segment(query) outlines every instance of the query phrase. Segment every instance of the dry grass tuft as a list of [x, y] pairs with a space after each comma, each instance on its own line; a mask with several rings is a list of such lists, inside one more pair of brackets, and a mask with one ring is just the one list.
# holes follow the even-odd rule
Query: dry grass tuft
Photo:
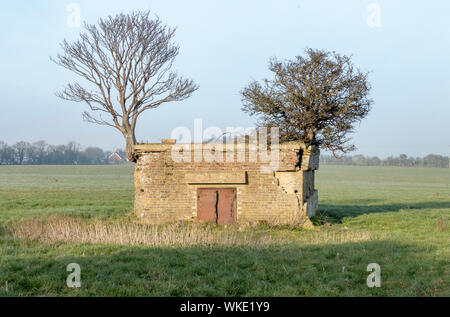
[[262, 247], [279, 243], [279, 239], [275, 239], [266, 234], [262, 234], [249, 230], [241, 232], [235, 228], [218, 228], [209, 224], [189, 223], [175, 223], [164, 225], [149, 225], [130, 222], [110, 222], [98, 219], [90, 220], [67, 217], [52, 217], [46, 220], [33, 219], [17, 223], [7, 229], [7, 234], [17, 239], [24, 239], [49, 243], [58, 242], [81, 243], [98, 243], [128, 245], [169, 246], [175, 246], [182, 247], [198, 245], [207, 246], [217, 245], [226, 246], [243, 246]]
[[4, 230], [6, 234], [16, 239], [22, 239], [51, 244], [58, 242], [71, 243], [97, 243], [127, 245], [143, 245], [159, 247], [164, 246], [184, 247], [195, 246], [242, 246], [258, 248], [292, 243], [311, 244], [340, 243], [366, 241], [371, 240], [369, 233], [363, 231], [347, 230], [296, 230], [276, 228], [240, 226], [236, 225], [230, 226], [217, 226], [210, 224], [202, 224], [193, 222], [175, 223], [164, 225], [152, 225], [136, 223], [129, 221], [108, 221], [97, 219], [87, 219], [64, 216], [54, 216], [43, 220], [39, 219], [31, 219], [15, 223]]
[[325, 230], [323, 231], [318, 231], [306, 232], [296, 241], [302, 242], [306, 244], [336, 244], [352, 242], [357, 242], [368, 241], [373, 240], [369, 232], [358, 230], [341, 230], [337, 231], [333, 230]]

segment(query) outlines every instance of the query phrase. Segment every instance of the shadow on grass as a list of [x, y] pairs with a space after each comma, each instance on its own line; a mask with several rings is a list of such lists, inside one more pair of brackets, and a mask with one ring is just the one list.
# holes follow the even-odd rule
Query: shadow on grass
[[[364, 201], [358, 200], [355, 205], [339, 205], [323, 204], [319, 203], [318, 215], [312, 219], [315, 225], [322, 225], [326, 223], [341, 223], [343, 218], [348, 217], [356, 217], [364, 214], [390, 212], [394, 212], [411, 209], [411, 210], [430, 209], [443, 209], [450, 208], [450, 201], [423, 202], [415, 203], [398, 203], [374, 205], [364, 205]], [[375, 203], [378, 200], [367, 200], [367, 204]]]
[[[4, 240], [0, 246], [4, 261], [0, 261], [0, 296], [394, 296], [435, 296], [445, 291], [444, 280], [445, 261], [438, 261], [426, 250], [415, 245], [403, 244], [391, 241], [373, 241], [324, 245], [289, 245], [259, 249], [232, 247], [151, 248], [143, 246], [75, 245], [43, 246]], [[378, 263], [382, 270], [382, 288], [368, 288], [366, 284], [368, 263]], [[81, 288], [75, 289], [66, 287], [67, 272], [65, 267], [70, 263], [78, 263], [81, 267]], [[5, 281], [8, 281], [9, 291], [5, 291]]]

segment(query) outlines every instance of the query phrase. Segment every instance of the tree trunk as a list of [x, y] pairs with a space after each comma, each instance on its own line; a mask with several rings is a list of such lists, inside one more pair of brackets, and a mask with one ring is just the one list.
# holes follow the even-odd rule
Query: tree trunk
[[308, 131], [307, 138], [308, 143], [313, 144], [313, 146], [316, 142], [315, 134], [314, 129], [313, 131], [312, 129]]
[[136, 158], [137, 159], [134, 154], [134, 145], [136, 144], [136, 140], [134, 131], [131, 130], [124, 133], [124, 136], [126, 140], [126, 147], [125, 151], [126, 151], [127, 160], [131, 162], [136, 162]]

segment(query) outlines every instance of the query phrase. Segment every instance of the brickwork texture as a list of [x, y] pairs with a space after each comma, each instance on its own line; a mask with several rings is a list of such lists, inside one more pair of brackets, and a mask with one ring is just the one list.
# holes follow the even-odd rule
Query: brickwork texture
[[[319, 164], [319, 148], [295, 142], [279, 144], [278, 166], [269, 168], [269, 163], [260, 158], [259, 149], [248, 145], [242, 146], [235, 145], [231, 146], [204, 144], [177, 144], [167, 141], [162, 143], [144, 144], [136, 145], [134, 151], [138, 158], [135, 167], [135, 202], [134, 209], [136, 216], [144, 222], [157, 224], [183, 220], [197, 221], [197, 188], [216, 188], [229, 187], [236, 188], [237, 202], [236, 223], [253, 223], [262, 221], [279, 224], [294, 224], [306, 227], [312, 226], [309, 218], [316, 214], [318, 203], [318, 194], [314, 187], [314, 174]], [[174, 160], [174, 153], [178, 155]], [[271, 150], [269, 145], [268, 156]]]

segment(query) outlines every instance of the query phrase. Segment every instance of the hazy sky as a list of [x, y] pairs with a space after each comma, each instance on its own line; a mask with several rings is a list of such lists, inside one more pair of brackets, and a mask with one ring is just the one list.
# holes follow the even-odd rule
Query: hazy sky
[[[20, 140], [35, 141], [43, 139], [52, 144], [61, 144], [73, 140], [85, 146], [94, 145], [111, 150], [124, 145], [122, 137], [114, 128], [91, 125], [83, 121], [80, 115], [88, 106], [58, 99], [53, 93], [77, 78], [66, 70], [52, 63], [48, 58], [60, 52], [59, 43], [65, 38], [69, 40], [77, 37], [82, 28], [68, 24], [68, 5], [74, 3], [80, 5], [82, 21], [94, 23], [101, 17], [135, 9], [151, 9], [166, 24], [177, 27], [176, 41], [181, 47], [175, 66], [179, 74], [194, 79], [201, 87], [190, 99], [182, 102], [164, 105], [143, 115], [138, 123], [137, 138], [141, 141], [159, 142], [161, 138], [169, 137], [173, 127], [184, 126], [193, 129], [194, 118], [202, 118], [204, 127], [215, 126], [225, 129], [230, 126], [248, 127], [254, 125], [254, 119], [241, 112], [240, 90], [253, 79], [261, 79], [270, 75], [267, 69], [268, 60], [273, 56], [283, 59], [290, 59], [302, 53], [306, 47], [326, 49], [353, 55], [354, 64], [364, 70], [371, 71], [372, 95], [375, 101], [372, 112], [357, 128], [353, 139], [359, 153], [384, 157], [391, 154], [424, 155], [429, 153], [448, 154], [450, 142], [450, 40], [450, 1], [380, 1], [312, 1], [278, 0], [176, 1], [172, 0], [150, 1], [60, 1], [22, 1], [2, 1], [0, 5], [0, 36], [1, 40], [0, 79], [0, 139], [11, 144]], [[371, 3], [380, 5], [380, 25], [376, 23], [376, 9]]]

